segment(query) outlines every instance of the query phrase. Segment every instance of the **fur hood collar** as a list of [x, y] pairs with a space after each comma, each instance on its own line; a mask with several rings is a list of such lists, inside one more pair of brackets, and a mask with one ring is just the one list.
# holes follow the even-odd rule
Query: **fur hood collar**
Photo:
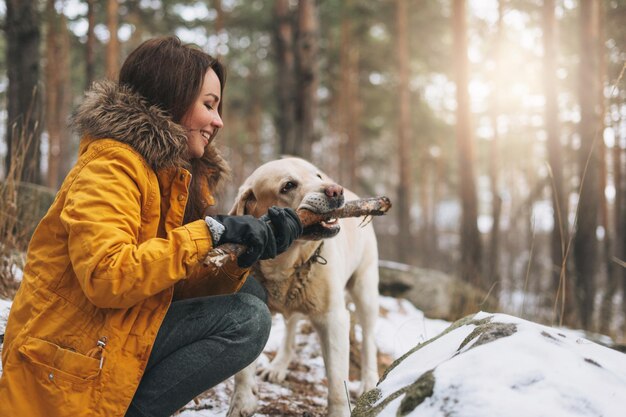
[[[94, 138], [111, 138], [130, 145], [138, 152], [155, 171], [174, 166], [190, 169], [191, 164], [185, 158], [187, 150], [187, 138], [185, 129], [180, 125], [173, 122], [166, 112], [155, 106], [151, 105], [140, 95], [127, 88], [109, 80], [95, 82], [91, 89], [87, 91], [83, 101], [72, 118], [72, 125], [81, 137], [88, 136]], [[211, 188], [216, 188], [219, 181], [229, 175], [230, 171], [228, 165], [213, 145], [209, 145], [204, 155], [198, 162]], [[194, 174], [199, 173], [193, 168]]]

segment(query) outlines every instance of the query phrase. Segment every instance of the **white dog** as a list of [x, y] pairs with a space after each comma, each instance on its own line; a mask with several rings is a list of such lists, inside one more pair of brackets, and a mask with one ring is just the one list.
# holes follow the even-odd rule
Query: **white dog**
[[[344, 384], [348, 380], [350, 319], [343, 290], [347, 290], [355, 306], [357, 319], [362, 329], [361, 381], [360, 392], [374, 388], [378, 378], [376, 349], [374, 337], [375, 324], [378, 314], [378, 253], [376, 239], [372, 225], [360, 226], [363, 219], [346, 218], [341, 220], [331, 219], [305, 230], [303, 237], [295, 242], [289, 250], [274, 259], [259, 262], [255, 275], [268, 291], [269, 305], [273, 311], [282, 313], [287, 321], [285, 339], [268, 368], [261, 373], [272, 382], [284, 382], [293, 353], [298, 320], [304, 315], [309, 318], [320, 337], [328, 384], [328, 416], [343, 417], [350, 415]], [[286, 158], [266, 163], [253, 172], [240, 188], [238, 198], [230, 214], [261, 216], [273, 205], [294, 208], [304, 207], [319, 213], [325, 213], [342, 205], [345, 199], [352, 200], [359, 198], [354, 194], [343, 189], [309, 162], [296, 158]], [[257, 364], [253, 363], [235, 376], [235, 389], [228, 414], [229, 417], [247, 417], [254, 413], [257, 405], [255, 376]]]

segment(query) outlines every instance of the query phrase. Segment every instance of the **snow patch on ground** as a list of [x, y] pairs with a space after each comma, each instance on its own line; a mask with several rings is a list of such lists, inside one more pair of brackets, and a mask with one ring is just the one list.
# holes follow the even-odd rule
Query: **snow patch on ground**
[[[6, 321], [7, 321], [11, 303], [10, 301], [2, 299], [0, 299], [0, 335], [4, 335], [6, 325]], [[2, 372], [2, 364], [0, 360], [0, 375]], [[0, 347], [0, 353], [1, 351], [1, 345]]]

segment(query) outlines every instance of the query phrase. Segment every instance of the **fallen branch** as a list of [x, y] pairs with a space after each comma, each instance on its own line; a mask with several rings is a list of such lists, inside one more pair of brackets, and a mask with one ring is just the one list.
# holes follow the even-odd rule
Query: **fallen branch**
[[[342, 207], [322, 214], [315, 213], [307, 209], [297, 209], [296, 211], [303, 227], [311, 226], [332, 218], [341, 218], [384, 215], [391, 207], [391, 201], [386, 197], [376, 197], [356, 200], [346, 202]], [[237, 257], [245, 252], [246, 247], [243, 245], [228, 243], [219, 246], [210, 251], [204, 261], [204, 265], [213, 265], [219, 268], [228, 262], [236, 261]]]

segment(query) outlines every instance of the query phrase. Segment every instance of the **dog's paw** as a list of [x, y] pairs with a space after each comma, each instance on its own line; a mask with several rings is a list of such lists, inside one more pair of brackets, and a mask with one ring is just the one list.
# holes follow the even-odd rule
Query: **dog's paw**
[[287, 371], [287, 367], [281, 364], [277, 365], [272, 362], [265, 368], [259, 370], [258, 374], [263, 380], [271, 382], [280, 384], [286, 379]]
[[231, 399], [230, 406], [226, 417], [248, 417], [254, 415], [257, 408], [258, 401], [257, 400], [257, 391], [256, 387], [252, 387], [252, 389], [238, 390], [236, 389]]

